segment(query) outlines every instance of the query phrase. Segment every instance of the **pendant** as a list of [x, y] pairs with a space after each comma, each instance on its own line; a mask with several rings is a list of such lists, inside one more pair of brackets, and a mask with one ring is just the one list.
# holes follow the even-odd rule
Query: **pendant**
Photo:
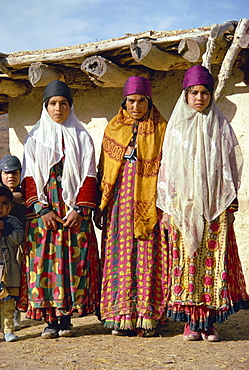
[[61, 175], [58, 175], [57, 177], [57, 181], [61, 182], [62, 180], [62, 179]]

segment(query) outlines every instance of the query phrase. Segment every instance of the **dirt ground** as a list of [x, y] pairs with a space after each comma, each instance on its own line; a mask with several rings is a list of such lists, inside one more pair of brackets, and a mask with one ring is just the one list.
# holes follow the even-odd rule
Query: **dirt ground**
[[183, 341], [182, 337], [183, 323], [168, 322], [165, 326], [160, 329], [157, 337], [150, 338], [132, 337], [116, 337], [110, 334], [110, 330], [104, 328], [94, 315], [83, 318], [73, 317], [72, 322], [76, 332], [76, 337], [71, 338], [43, 339], [41, 333], [44, 327], [44, 323], [22, 319], [22, 329], [16, 333], [20, 338], [19, 342], [7, 343], [0, 339], [0, 369], [13, 369], [22, 370], [26, 369], [39, 370], [47, 369], [72, 370], [84, 369], [93, 370], [125, 370], [150, 369], [154, 370], [165, 369], [211, 370], [216, 369], [249, 369], [249, 312], [243, 310], [232, 316], [223, 324], [215, 326], [219, 333], [221, 341], [216, 343], [209, 343], [204, 341], [190, 342]]

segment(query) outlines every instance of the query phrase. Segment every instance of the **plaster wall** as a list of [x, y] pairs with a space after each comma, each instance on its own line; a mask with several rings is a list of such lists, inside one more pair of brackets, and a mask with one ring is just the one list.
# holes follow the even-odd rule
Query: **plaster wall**
[[[230, 121], [235, 131], [242, 149], [244, 157], [244, 168], [241, 187], [239, 193], [240, 210], [236, 215], [235, 229], [242, 266], [246, 277], [248, 292], [249, 290], [249, 240], [248, 236], [249, 214], [249, 126], [248, 122], [249, 114], [249, 86], [245, 85], [243, 81], [243, 73], [235, 68], [218, 104], [221, 109]], [[73, 91], [73, 95], [75, 112], [78, 117], [84, 124], [94, 141], [96, 152], [96, 162], [98, 163], [101, 143], [104, 129], [107, 123], [117, 112], [120, 106], [122, 99], [122, 89], [118, 88], [97, 88], [93, 90], [79, 90]], [[28, 132], [40, 117], [43, 89], [38, 88], [33, 90], [31, 94], [17, 98], [11, 100], [9, 105], [10, 147], [10, 153], [17, 155], [22, 161], [23, 149], [23, 143]], [[152, 81], [153, 91], [153, 101], [164, 116], [168, 120], [181, 91], [181, 84], [184, 72], [180, 71], [170, 71], [159, 76]], [[213, 73], [215, 77], [219, 71], [214, 70]], [[98, 232], [98, 238], [100, 241], [100, 236]]]
[[1, 115], [0, 116], [0, 138], [1, 136], [0, 145], [0, 158], [4, 157], [5, 155], [9, 154], [9, 143], [8, 120], [8, 116], [7, 114], [3, 114]]

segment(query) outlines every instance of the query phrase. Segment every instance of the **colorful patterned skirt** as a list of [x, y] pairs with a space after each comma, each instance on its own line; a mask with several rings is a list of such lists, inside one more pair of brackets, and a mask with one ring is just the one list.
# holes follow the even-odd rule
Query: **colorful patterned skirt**
[[174, 224], [172, 217], [170, 220], [171, 224], [169, 232], [170, 264], [170, 272], [171, 278], [170, 291], [170, 295], [168, 307], [168, 316], [174, 320], [188, 322], [191, 330], [195, 331], [208, 328], [215, 323], [222, 323], [232, 314], [243, 308], [249, 308], [249, 297], [246, 291], [246, 287], [238, 252], [233, 226], [227, 227], [227, 214], [225, 211], [215, 220], [209, 224], [205, 221], [205, 227], [202, 242], [193, 258], [189, 257], [185, 248], [182, 235]]
[[142, 240], [134, 238], [133, 226], [133, 203], [135, 163], [125, 162], [122, 164], [114, 189], [114, 195], [107, 207], [104, 219], [104, 224], [102, 238], [102, 251], [103, 273], [101, 300], [101, 318], [104, 322], [104, 326], [114, 329], [123, 330], [133, 330], [139, 328], [147, 330], [155, 328], [160, 321], [163, 320], [167, 298], [168, 286], [168, 275], [167, 271], [168, 261], [168, 249], [165, 231], [160, 229], [157, 223], [147, 240]]
[[100, 288], [100, 268], [96, 236], [93, 227], [92, 220], [82, 220], [82, 227], [72, 229], [64, 227], [59, 223], [57, 232], [44, 229], [42, 218], [38, 217], [28, 221], [27, 230], [27, 236], [24, 245], [24, 255], [25, 257], [22, 269], [22, 282], [19, 302], [17, 307], [22, 311], [27, 311], [26, 318], [40, 320], [43, 316], [47, 322], [51, 322], [64, 315], [69, 315], [77, 310], [79, 316], [83, 316], [93, 313], [99, 314]]

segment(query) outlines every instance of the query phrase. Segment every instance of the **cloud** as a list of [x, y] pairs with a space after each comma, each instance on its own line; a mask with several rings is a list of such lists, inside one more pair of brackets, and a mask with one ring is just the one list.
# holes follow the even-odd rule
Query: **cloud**
[[192, 10], [194, 5], [197, 3], [192, 0], [191, 1], [189, 0], [188, 1], [184, 0], [175, 0], [167, 4], [167, 9], [169, 8], [173, 10], [171, 11], [177, 12], [174, 14], [179, 14], [179, 15], [183, 13], [190, 12], [191, 14], [191, 8]]
[[240, 20], [248, 11], [248, 0], [240, 0], [239, 4], [230, 0], [196, 2], [195, 0], [135, 0], [118, 1], [113, 0], [21, 0], [2, 1], [1, 12], [0, 51], [7, 53], [13, 51], [43, 49], [74, 45], [124, 36], [127, 33], [138, 33], [150, 30], [161, 31], [184, 29], [208, 26], [214, 23], [222, 23], [229, 19]]
[[[61, 3], [61, 1], [47, 1], [45, 5], [44, 2], [37, 1], [31, 2], [27, 0], [21, 2], [22, 8], [19, 1], [17, 4], [17, 8], [13, 9], [8, 2], [1, 11], [1, 18], [2, 28], [5, 32], [0, 44], [1, 51], [7, 51], [48, 48], [88, 42], [89, 41], [89, 34], [99, 32], [99, 29], [89, 17], [87, 13], [78, 8], [78, 13], [73, 12], [73, 9], [69, 7], [69, 1], [65, 0]], [[80, 4], [82, 1], [77, 0], [73, 2], [77, 9], [76, 3]], [[92, 0], [95, 4], [100, 2], [100, 0]], [[84, 0], [84, 7], [86, 5]], [[32, 7], [27, 5], [31, 5], [32, 2]]]
[[224, 11], [229, 10], [237, 10], [238, 7], [236, 6], [234, 0], [233, 2], [225, 1], [208, 1], [204, 3], [206, 9], [212, 11], [219, 9]]

